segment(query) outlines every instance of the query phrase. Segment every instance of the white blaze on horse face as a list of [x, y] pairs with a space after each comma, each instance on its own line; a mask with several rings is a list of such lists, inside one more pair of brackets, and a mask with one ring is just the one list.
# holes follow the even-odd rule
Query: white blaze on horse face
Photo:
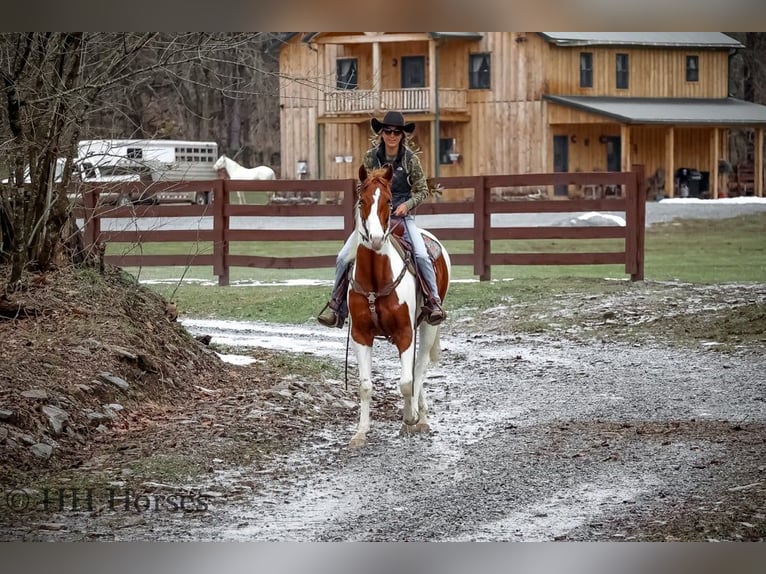
[[383, 226], [378, 213], [379, 203], [381, 193], [378, 187], [373, 194], [373, 202], [366, 223], [372, 249], [376, 251], [380, 250], [382, 246], [385, 233]]

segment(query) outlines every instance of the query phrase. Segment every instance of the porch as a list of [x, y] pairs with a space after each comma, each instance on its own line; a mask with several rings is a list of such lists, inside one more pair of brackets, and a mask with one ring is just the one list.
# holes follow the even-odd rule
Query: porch
[[366, 116], [373, 114], [379, 114], [387, 110], [398, 110], [404, 113], [431, 113], [436, 114], [437, 108], [441, 112], [468, 113], [467, 90], [461, 89], [439, 89], [438, 92], [430, 88], [406, 88], [404, 89], [374, 90], [333, 90], [325, 93], [323, 101], [324, 106], [323, 115], [345, 115], [362, 114]]

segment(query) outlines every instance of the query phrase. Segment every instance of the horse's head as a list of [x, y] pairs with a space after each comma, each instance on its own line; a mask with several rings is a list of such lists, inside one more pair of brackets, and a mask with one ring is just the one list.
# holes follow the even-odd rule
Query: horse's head
[[217, 170], [221, 170], [226, 169], [226, 157], [225, 155], [221, 155], [215, 163], [214, 165], [214, 169]]
[[359, 171], [360, 187], [356, 213], [356, 226], [363, 242], [376, 251], [380, 250], [388, 236], [392, 202], [391, 183], [393, 172], [391, 165], [369, 171], [362, 165]]

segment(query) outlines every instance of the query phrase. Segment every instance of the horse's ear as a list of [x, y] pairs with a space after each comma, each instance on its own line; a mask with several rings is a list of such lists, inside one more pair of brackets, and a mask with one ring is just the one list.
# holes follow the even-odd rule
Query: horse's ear
[[362, 164], [359, 169], [359, 181], [362, 182], [366, 181], [367, 177], [367, 170], [364, 164]]
[[393, 166], [390, 164], [386, 164], [385, 169], [384, 178], [390, 181], [392, 179], [393, 175]]

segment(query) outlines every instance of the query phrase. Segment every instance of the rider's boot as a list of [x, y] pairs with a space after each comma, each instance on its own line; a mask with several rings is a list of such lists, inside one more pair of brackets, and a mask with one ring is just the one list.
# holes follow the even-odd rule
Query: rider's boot
[[445, 320], [446, 314], [442, 306], [437, 287], [435, 273], [432, 262], [428, 257], [422, 258], [416, 257], [415, 262], [419, 275], [422, 277], [424, 286], [424, 300], [425, 320], [432, 325], [437, 325]]
[[339, 282], [335, 285], [330, 299], [320, 313], [317, 319], [320, 324], [330, 327], [342, 328], [348, 315], [348, 310], [346, 296], [348, 288], [348, 277], [344, 274]]

